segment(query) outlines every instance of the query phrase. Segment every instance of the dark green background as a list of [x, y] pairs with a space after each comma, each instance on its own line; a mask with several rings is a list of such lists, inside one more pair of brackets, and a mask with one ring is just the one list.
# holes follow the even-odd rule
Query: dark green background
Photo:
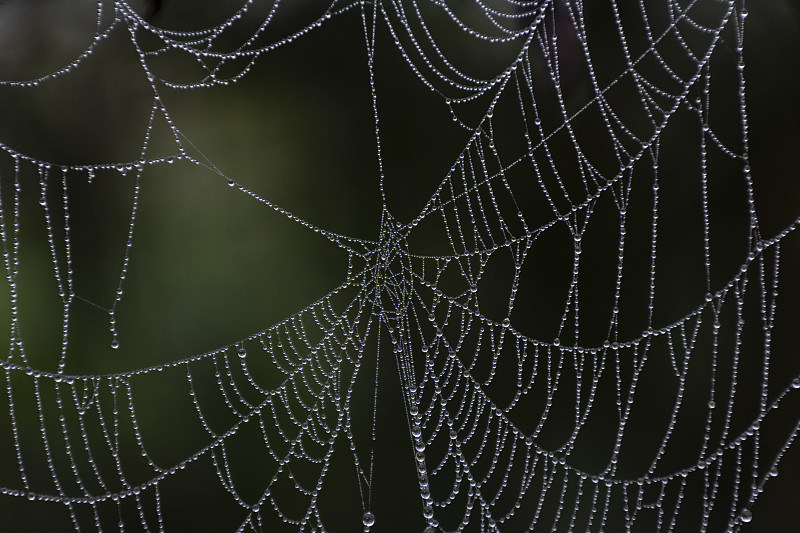
[[[340, 249], [227, 185], [225, 177], [185, 161], [145, 167], [128, 277], [117, 310], [121, 347], [112, 351], [106, 309], [112, 305], [122, 265], [136, 172], [100, 170], [89, 184], [77, 169], [69, 172], [76, 290], [86, 301], [73, 306], [67, 373], [103, 374], [147, 367], [225, 346], [277, 322], [319, 298], [344, 280], [348, 258]], [[354, 9], [290, 44], [262, 56], [244, 79], [232, 86], [187, 90], [162, 89], [161, 95], [177, 127], [224, 175], [323, 229], [376, 241], [381, 209], [365, 43], [359, 13]], [[153, 99], [126, 30], [119, 29], [73, 72], [33, 88], [0, 87], [0, 142], [25, 155], [57, 165], [77, 166], [137, 161]], [[800, 88], [796, 66], [800, 51], [800, 10], [789, 1], [750, 3], [745, 52], [752, 171], [762, 235], [769, 238], [797, 218], [800, 195], [796, 152], [800, 142]], [[377, 45], [376, 72], [388, 209], [402, 222], [409, 222], [425, 204], [468, 140], [468, 133], [454, 124], [442, 98], [426, 89], [410, 71], [382, 26]], [[664, 136], [661, 166], [662, 218], [659, 255], [666, 295], [658, 307], [656, 320], [667, 325], [697, 306], [705, 290], [690, 252], [698, 248], [698, 215], [682, 202], [697, 198], [699, 136], [691, 116], [679, 113]], [[0, 79], [30, 79], [55, 70], [84, 48], [96, 22], [92, 2], [19, 1], [0, 3]], [[23, 236], [20, 310], [27, 355], [40, 369], [55, 370], [62, 318], [38, 203], [38, 173], [31, 164], [21, 166]], [[413, 473], [411, 443], [404, 424], [399, 384], [392, 358], [384, 358], [373, 508], [378, 519], [374, 531], [405, 531], [423, 528]], [[543, 235], [523, 280], [514, 326], [544, 341], [555, 336], [572, 249], [558, 229]], [[239, 514], [207, 468], [164, 484], [173, 490], [165, 515], [168, 531], [227, 531], [239, 524]], [[184, 421], [192, 412], [185, 394], [173, 395], [173, 375], [149, 378], [140, 406], [152, 412], [149, 429], [154, 454], [179, 461], [204, 438]], [[741, 170], [719, 159], [711, 160], [711, 224], [717, 224], [716, 288], [740, 265], [744, 236], [742, 190], [731, 184]], [[783, 242], [778, 320], [772, 346], [771, 386], [783, 389], [798, 372], [797, 339], [800, 251], [796, 234]], [[608, 311], [606, 289], [615, 269], [615, 224], [610, 205], [599, 205], [586, 255], [598, 255], [582, 306], [586, 334], [602, 342], [602, 325], [592, 325], [591, 306]], [[792, 474], [800, 463], [795, 445], [753, 509], [755, 519], [745, 530], [794, 531], [800, 489]], [[734, 35], [726, 30], [712, 64], [712, 124], [716, 133], [734, 144], [741, 134], [735, 103]], [[62, 531], [70, 528], [64, 506], [0, 498], [1, 531]], [[331, 514], [333, 532], [358, 527], [361, 513], [350, 463], [339, 455], [328, 482], [337, 488], [320, 506]], [[236, 3], [166, 0], [153, 23], [173, 30], [199, 29], [219, 21]], [[606, 4], [588, 7], [590, 36], [601, 80], [607, 80], [622, 59]], [[482, 313], [499, 322], [510, 268], [501, 257], [493, 263], [480, 288]], [[507, 48], [488, 54], [453, 31], [454, 55], [474, 73], [495, 73], [508, 57]], [[268, 35], [278, 38], [325, 11], [323, 1], [287, 4]], [[755, 357], [739, 371], [743, 405], [754, 399], [760, 371], [761, 335], [753, 331], [743, 350]], [[7, 418], [0, 425], [0, 485], [17, 488], [15, 456]], [[173, 80], [196, 80], [197, 69], [177, 53], [152, 61], [154, 74]], [[782, 406], [782, 419], [762, 441], [763, 454], [773, 453], [800, 408], [794, 396]], [[607, 133], [596, 123], [576, 123], [598, 165], [614, 164], [600, 140]], [[650, 425], [663, 432], [659, 394], [675, 395], [653, 375], [639, 402], [653, 405]], [[563, 82], [568, 105], [578, 107], [592, 92], [576, 58], [577, 74]], [[157, 122], [146, 158], [157, 159], [176, 152], [165, 123]], [[11, 157], [0, 156], [0, 183], [8, 227], [14, 171]], [[494, 126], [501, 131], [515, 131], [514, 96], [499, 103]], [[547, 127], [559, 121], [551, 86], [541, 82], [539, 97]], [[17, 416], [35, 416], [29, 378], [12, 379], [22, 398]], [[258, 460], [241, 463], [244, 488], [259, 489]], [[649, 256], [626, 258], [626, 276], [645, 279]], [[417, 250], [448, 252], [421, 228], [412, 244]], [[631, 231], [630, 241], [648, 241], [646, 210]], [[573, 155], [567, 142], [553, 140], [556, 160], [569, 162]], [[246, 437], [233, 448], [241, 460], [258, 453]], [[693, 448], [687, 445], [686, 459], [674, 448], [668, 464], [689, 464]], [[608, 96], [622, 111], [627, 93], [622, 86]], [[539, 444], [556, 447], [561, 428], [554, 428]], [[587, 452], [577, 458], [598, 470], [603, 460]], [[461, 117], [474, 120], [478, 106], [457, 108]], [[646, 413], [631, 433], [648, 435]], [[536, 189], [522, 183], [519, 197], [534, 196]], [[674, 438], [692, 441], [692, 424]], [[520, 149], [518, 136], [507, 140], [508, 152]], [[620, 2], [621, 13], [633, 13], [635, 2]], [[570, 406], [560, 406], [553, 417], [572, 415]], [[8, 304], [0, 309], [3, 325], [10, 321]], [[44, 468], [28, 475], [47, 482]], [[638, 322], [626, 334], [641, 332]], [[637, 15], [622, 15], [634, 25]], [[34, 444], [37, 427], [29, 425]]]

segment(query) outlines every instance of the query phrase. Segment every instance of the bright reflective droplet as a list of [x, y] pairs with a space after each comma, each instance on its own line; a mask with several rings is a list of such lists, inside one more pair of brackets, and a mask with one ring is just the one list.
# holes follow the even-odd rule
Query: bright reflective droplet
[[112, 349], [118, 349], [119, 347], [119, 342], [117, 339], [113, 339], [110, 345]]
[[749, 523], [752, 519], [752, 514], [750, 510], [748, 509], [744, 509], [746, 510], [743, 510], [740, 516], [741, 516], [741, 521], [745, 523]]
[[243, 346], [238, 349], [238, 353], [239, 357], [243, 358], [246, 356], [246, 352]]
[[799, 389], [800, 387], [800, 378], [795, 378], [792, 382], [791, 386], [795, 389]]
[[235, 183], [232, 179], [228, 179], [227, 182], [230, 187], [232, 187], [236, 184]]
[[431, 505], [425, 505], [423, 509], [423, 516], [427, 519], [428, 519], [432, 518], [434, 513], [433, 508]]
[[374, 514], [368, 511], [363, 515], [362, 519], [362, 523], [367, 527], [371, 527], [375, 522], [375, 518]]
[[422, 430], [421, 432], [421, 427], [419, 424], [415, 424], [412, 428], [411, 432], [413, 437], [418, 438], [421, 436]]
[[507, 328], [511, 326], [510, 317], [509, 319], [508, 317], [503, 320], [502, 325]]

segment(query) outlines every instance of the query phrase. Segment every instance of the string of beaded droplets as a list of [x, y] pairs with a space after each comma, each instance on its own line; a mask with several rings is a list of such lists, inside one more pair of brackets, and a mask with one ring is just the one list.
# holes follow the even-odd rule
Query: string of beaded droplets
[[[171, 479], [205, 461], [241, 515], [238, 530], [261, 531], [270, 515], [299, 530], [330, 530], [320, 506], [334, 452], [349, 443], [361, 499], [360, 521], [366, 531], [382, 525], [372, 508], [373, 471], [380, 390], [376, 372], [370, 439], [354, 433], [354, 394], [368, 360], [381, 350], [381, 335], [391, 343], [400, 377], [419, 494], [419, 522], [426, 531], [531, 529], [598, 530], [650, 522], [656, 530], [678, 531], [693, 480], [702, 479], [700, 529], [736, 530], [754, 518], [750, 510], [798, 433], [798, 420], [765, 460], [761, 445], [761, 426], [800, 385], [800, 377], [777, 389], [768, 387], [782, 245], [800, 221], [769, 238], [761, 237], [750, 168], [743, 49], [744, 8], [740, 2], [722, 2], [707, 16], [703, 2], [666, 2], [666, 23], [657, 33], [654, 15], [642, 1], [638, 7], [647, 45], [637, 52], [622, 20], [630, 15], [612, 1], [610, 14], [625, 64], [606, 73], [587, 27], [588, 9], [580, 2], [476, 2], [473, 11], [440, 2], [335, 2], [288, 36], [272, 40], [267, 31], [283, 5], [274, 1], [262, 12], [249, 0], [218, 25], [195, 32], [166, 31], [142, 19], [126, 2], [116, 1], [109, 21], [105, 2], [98, 2], [96, 27], [89, 46], [63, 68], [26, 82], [2, 81], [2, 85], [28, 89], [77, 71], [113, 35], [127, 29], [154, 98], [138, 161], [70, 166], [57, 165], [0, 145], [14, 163], [11, 208], [0, 204], [0, 229], [10, 301], [10, 351], [3, 363], [17, 482], [0, 487], [3, 496], [62, 504], [77, 531], [87, 524], [106, 530], [107, 502], [118, 506], [119, 530], [125, 530], [123, 506], [134, 501], [134, 521], [144, 529], [165, 530], [164, 488]], [[123, 263], [110, 313], [111, 347], [118, 346], [115, 317], [135, 240], [135, 222], [145, 169], [180, 161], [212, 169], [237, 191], [327, 239], [349, 256], [347, 280], [327, 295], [278, 324], [216, 350], [168, 363], [111, 375], [68, 375], [64, 371], [69, 344], [72, 305], [82, 298], [74, 288], [69, 207], [71, 179], [109, 171], [136, 175]], [[261, 57], [305, 37], [339, 17], [363, 17], [384, 213], [378, 242], [340, 235], [307, 221], [230, 179], [191, 144], [171, 117], [158, 87], [189, 90], [228, 85], [244, 78]], [[382, 30], [420, 82], [441, 97], [456, 123], [470, 132], [464, 148], [417, 216], [406, 225], [391, 218], [383, 185], [377, 37]], [[695, 118], [699, 129], [700, 203], [705, 295], [677, 319], [655, 326], [659, 296], [656, 269], [661, 253], [666, 133], [684, 112]], [[29, 360], [20, 323], [21, 198], [28, 187], [21, 167], [36, 167], [42, 212], [63, 314], [62, 340], [56, 371], [41, 371]], [[178, 462], [165, 466], [152, 456], [137, 410], [138, 383], [156, 374], [168, 374], [191, 403], [206, 440]], [[749, 213], [747, 252], [725, 283], [712, 283], [711, 155], [741, 164]], [[524, 319], [526, 268], [542, 260], [539, 243], [557, 231], [569, 237], [569, 277], [553, 335], [536, 336]], [[633, 476], [621, 472], [635, 417], [650, 367], [665, 366], [669, 416], [646, 466]], [[613, 288], [609, 309], [589, 308], [582, 293], [587, 242], [606, 201], [616, 209]], [[712, 342], [700, 447], [693, 462], [665, 466], [687, 403], [697, 350], [706, 329]], [[624, 332], [623, 277], [633, 247], [634, 211], [644, 203], [648, 228], [646, 325], [639, 335]], [[712, 127], [714, 57], [730, 34], [735, 36], [740, 148]], [[248, 428], [256, 428], [274, 467], [255, 500], [242, 495], [228, 446]], [[743, 339], [754, 306], [764, 339], [755, 414], [741, 427], [736, 424]], [[515, 47], [494, 75], [470, 74], [439, 31], [438, 15], [489, 51]], [[18, 407], [28, 378], [33, 386], [36, 443], [41, 445], [52, 490], [33, 486], [26, 473], [28, 451]], [[614, 429], [602, 468], [582, 468], [582, 441], [606, 398], [611, 398]], [[204, 69], [201, 79], [188, 83], [156, 78], [148, 65], [169, 53], [184, 53]], [[604, 127], [613, 164], [594, 162], [579, 128], [593, 112]], [[164, 117], [175, 138], [174, 156], [147, 157], [154, 117]], [[438, 227], [446, 244], [435, 254], [416, 253], [410, 243], [426, 224]], [[570, 69], [586, 69], [588, 97], [575, 106], [568, 96]], [[131, 481], [124, 439], [131, 439], [147, 467], [144, 481]], [[626, 120], [615, 94], [630, 83], [642, 121]], [[601, 342], [585, 342], [587, 314], [610, 315]], [[259, 18], [257, 28], [233, 48], [224, 40], [247, 17]], [[486, 312], [485, 293], [503, 285], [508, 295], [500, 312]], [[572, 426], [557, 444], [548, 441], [550, 426], [567, 411]], [[258, 359], [267, 360], [278, 377], [266, 382], [249, 367]], [[501, 113], [517, 116], [516, 145], [507, 139]], [[666, 58], [667, 42], [678, 47], [689, 69]], [[199, 390], [200, 381], [211, 375], [217, 406]], [[58, 188], [64, 226], [58, 229], [52, 197]], [[568, 170], [559, 143], [565, 143], [578, 168]], [[233, 421], [222, 425], [208, 415], [220, 407]], [[535, 205], [521, 175], [532, 181], [542, 202]], [[508, 257], [508, 268], [499, 274], [491, 270], [498, 257]], [[155, 38], [160, 45], [146, 49], [142, 35]], [[244, 65], [232, 74], [220, 74], [239, 60]], [[549, 89], [556, 113], [543, 107]], [[643, 182], [651, 190], [646, 199], [636, 195]], [[664, 78], [647, 75], [650, 61]], [[560, 405], [567, 390], [572, 409]], [[481, 107], [476, 119], [469, 105]]]

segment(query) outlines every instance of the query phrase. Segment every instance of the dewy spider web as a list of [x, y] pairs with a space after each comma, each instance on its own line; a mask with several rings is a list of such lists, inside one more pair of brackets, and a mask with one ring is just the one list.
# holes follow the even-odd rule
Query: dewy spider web
[[[45, 76], [2, 84], [16, 98], [78, 75], [101, 53], [121, 54], [118, 38], [135, 57], [150, 100], [144, 139], [134, 160], [66, 163], [4, 140], [1, 205], [9, 354], [3, 358], [4, 407], [0, 506], [12, 530], [153, 531], [737, 531], [782, 520], [757, 511], [758, 496], [780, 482], [800, 425], [792, 304], [791, 261], [797, 261], [797, 201], [779, 229], [766, 233], [759, 198], [759, 176], [751, 161], [744, 47], [747, 11], [742, 1], [605, 2], [590, 6], [578, 1], [378, 2], [289, 3], [248, 1], [203, 30], [174, 31], [159, 27], [179, 2], [146, 2], [140, 12], [119, 0], [97, 2], [94, 35], [81, 53]], [[348, 259], [337, 287], [274, 325], [210, 351], [167, 357], [123, 371], [104, 372], [86, 341], [85, 314], [102, 314], [110, 332], [103, 358], [125, 353], [124, 310], [138, 265], [142, 202], [149, 188], [185, 169], [214, 172], [217, 198], [234, 194], [324, 241]], [[214, 162], [173, 112], [184, 96], [204, 90], [233, 90], [273, 54], [288, 53], [339, 24], [359, 29], [361, 82], [372, 116], [370, 191], [378, 191], [380, 222], [371, 240], [340, 233], [274, 199]], [[403, 89], [392, 88], [408, 72], [447, 115], [452, 138], [464, 139], [443, 176], [397, 176], [389, 154], [417, 157], [408, 146], [393, 147], [392, 101]], [[130, 195], [125, 230], [113, 238], [123, 257], [117, 279], [98, 274], [104, 295], [89, 295], [87, 266], [75, 257], [88, 241], [80, 232], [118, 217], [115, 211], [78, 226], [106, 183], [122, 183]], [[39, 322], [59, 308], [57, 349], [41, 350]], [[26, 273], [49, 262], [48, 278]], [[410, 199], [419, 188], [428, 199], [414, 205]]]

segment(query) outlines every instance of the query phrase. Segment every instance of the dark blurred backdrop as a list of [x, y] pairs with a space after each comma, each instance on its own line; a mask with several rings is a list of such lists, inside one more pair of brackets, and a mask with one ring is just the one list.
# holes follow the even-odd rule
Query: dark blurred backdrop
[[[183, 160], [145, 165], [129, 265], [115, 311], [120, 347], [112, 350], [109, 319], [123, 267], [137, 172], [111, 168], [140, 160], [153, 98], [127, 30], [120, 26], [72, 71], [33, 87], [0, 87], [0, 181], [6, 228], [10, 227], [14, 178], [22, 183], [20, 313], [28, 359], [41, 370], [57, 369], [62, 315], [39, 206], [39, 168], [25, 160], [17, 173], [10, 150], [53, 164], [48, 180], [60, 181], [60, 166], [69, 166], [70, 205], [77, 300], [71, 314], [67, 373], [97, 375], [144, 368], [229, 345], [292, 314], [333, 289], [346, 278], [347, 254], [319, 236], [227, 184], [228, 178], [321, 228], [369, 240], [379, 239], [381, 207], [365, 41], [359, 10], [355, 8], [291, 43], [261, 56], [244, 78], [231, 85], [189, 90], [161, 87], [161, 97], [192, 156], [212, 162], [224, 175]], [[800, 205], [797, 150], [800, 145], [800, 8], [795, 1], [748, 2], [745, 50], [751, 165], [762, 235], [771, 237], [797, 218]], [[379, 25], [375, 70], [388, 210], [405, 224], [419, 212], [465, 146], [470, 134], [454, 122], [441, 96], [424, 87], [396, 50], [384, 25]], [[30, 80], [62, 68], [86, 47], [98, 20], [94, 2], [0, 1], [0, 79]], [[659, 321], [667, 325], [693, 310], [705, 291], [688, 262], [687, 241], [698, 237], [698, 221], [681, 202], [697, 192], [699, 139], [696, 125], [678, 115], [665, 137], [661, 173], [664, 206], [660, 253], [668, 295], [661, 303]], [[422, 530], [409, 439], [404, 425], [385, 422], [403, 415], [398, 379], [387, 356], [376, 466], [375, 531]], [[514, 314], [515, 327], [540, 339], [552, 340], [563, 303], [565, 244], [545, 238], [522, 284], [531, 286]], [[238, 526], [241, 510], [228, 503], [217, 479], [199, 470], [175, 481], [165, 516], [168, 531], [228, 531]], [[794, 234], [783, 242], [778, 320], [772, 342], [772, 385], [783, 389], [800, 370], [797, 355], [800, 243]], [[170, 414], [163, 406], [187, 401], [172, 395], [168, 378], [148, 380], [140, 405], [149, 418], [153, 452], [167, 460], [185, 458], [203, 437], [182, 424], [194, 411], [183, 403]], [[741, 169], [720, 160], [711, 160], [712, 216], [724, 243], [726, 230], [741, 232], [719, 247], [720, 281], [741, 263], [743, 193], [726, 182], [739, 178]], [[769, 483], [753, 509], [752, 531], [794, 531], [800, 520], [800, 486], [793, 475], [800, 467], [797, 446], [784, 457], [779, 478]], [[734, 144], [742, 138], [736, 105], [733, 31], [726, 29], [711, 64], [714, 130]], [[72, 528], [63, 506], [1, 496], [2, 531], [60, 531]], [[182, 31], [206, 28], [233, 12], [239, 3], [163, 0], [151, 23], [161, 28]], [[601, 77], [611, 76], [602, 54], [619, 61], [619, 44], [606, 7], [586, 6], [587, 26]], [[323, 14], [325, 2], [307, 1], [284, 6], [263, 40], [277, 40]], [[595, 222], [597, 242], [583, 245], [610, 254], [596, 264], [598, 280], [614, 271], [616, 221], [600, 206]], [[20, 486], [6, 399], [0, 414], [0, 486]], [[195, 81], [199, 69], [177, 52], [152, 60], [153, 74], [174, 81]], [[472, 72], [499, 72], [508, 51], [484, 55], [475, 45], [452, 53]], [[166, 121], [156, 118], [145, 158], [153, 161], [179, 154]], [[334, 532], [361, 526], [358, 505], [325, 502]], [[800, 401], [787, 399], [774, 437], [765, 436], [763, 446], [773, 454], [800, 409]], [[358, 500], [347, 456], [339, 457], [329, 483], [341, 484], [341, 499]], [[18, 396], [17, 418], [37, 417], [30, 379], [11, 377]], [[563, 90], [576, 108], [592, 94], [583, 74], [565, 75]], [[492, 299], [507, 289], [508, 274], [501, 263], [496, 283], [486, 275], [484, 312], [494, 320]], [[500, 131], [516, 128], [515, 96], [499, 103], [493, 127]], [[543, 76], [537, 97], [551, 128], [559, 121], [552, 89]], [[0, 282], [7, 304], [0, 307], [0, 338], [9, 341], [10, 288], [5, 274]], [[742, 390], [755, 389], [761, 369], [758, 357], [739, 371]], [[242, 463], [242, 486], [258, 488], [257, 467]], [[586, 124], [587, 151], [605, 134], [601, 124]], [[658, 407], [660, 390], [656, 378], [639, 400]], [[422, 233], [412, 244], [428, 254], [440, 244]], [[227, 38], [232, 46], [255, 27], [246, 21]], [[575, 158], [568, 143], [554, 141], [557, 160]], [[645, 278], [647, 265], [633, 258], [627, 276]], [[260, 452], [256, 445], [241, 444], [240, 459]], [[46, 466], [27, 475], [49, 484]], [[468, 123], [475, 113], [466, 105], [455, 109]], [[744, 350], [761, 354], [759, 333]], [[105, 2], [102, 24], [114, 18], [113, 5]], [[140, 14], [153, 9], [154, 1], [133, 3]], [[624, 89], [608, 94], [623, 109]], [[153, 48], [155, 40], [141, 31], [141, 46]], [[673, 449], [676, 468], [691, 460]], [[619, 2], [621, 13], [637, 9], [635, 2]], [[21, 423], [30, 430], [36, 447], [36, 422]], [[597, 309], [608, 310], [601, 286]], [[581, 310], [591, 315], [590, 289]], [[598, 161], [614, 163], [598, 148]], [[571, 60], [566, 44], [562, 60]], [[50, 200], [59, 200], [55, 185]]]

